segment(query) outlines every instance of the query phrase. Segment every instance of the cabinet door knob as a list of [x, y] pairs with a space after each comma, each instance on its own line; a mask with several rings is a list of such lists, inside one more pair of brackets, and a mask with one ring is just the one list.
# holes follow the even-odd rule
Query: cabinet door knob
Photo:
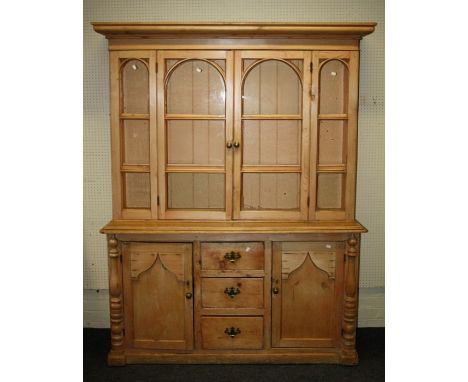
[[274, 294], [278, 294], [279, 292], [279, 288], [275, 287], [272, 289], [272, 291]]
[[240, 147], [240, 143], [238, 142], [234, 142], [233, 146], [235, 147], [233, 148], [237, 148], [236, 149]]
[[229, 149], [231, 149], [233, 145], [232, 146], [232, 142], [228, 141], [230, 142], [227, 142], [226, 147]]
[[192, 297], [192, 293], [191, 292], [187, 292], [189, 293], [185, 293], [187, 294], [185, 295], [187, 299], [191, 299]]
[[232, 338], [233, 338], [237, 335], [241, 333], [240, 329], [238, 328], [230, 327], [232, 328], [226, 328], [224, 332], [226, 334]]

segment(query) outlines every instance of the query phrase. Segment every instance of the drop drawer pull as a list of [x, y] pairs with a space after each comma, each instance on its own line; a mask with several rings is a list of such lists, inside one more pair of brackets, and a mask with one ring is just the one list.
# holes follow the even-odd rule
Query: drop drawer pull
[[226, 328], [224, 332], [224, 333], [228, 335], [232, 338], [233, 338], [237, 335], [241, 333], [241, 332], [239, 328], [230, 327], [232, 328]]
[[232, 251], [230, 252], [225, 254], [224, 257], [227, 260], [231, 263], [235, 263], [237, 260], [241, 258], [241, 256], [239, 252], [236, 252]]
[[238, 288], [231, 287], [229, 288], [225, 288], [224, 293], [228, 295], [230, 298], [234, 298], [237, 294], [240, 294], [240, 289]]

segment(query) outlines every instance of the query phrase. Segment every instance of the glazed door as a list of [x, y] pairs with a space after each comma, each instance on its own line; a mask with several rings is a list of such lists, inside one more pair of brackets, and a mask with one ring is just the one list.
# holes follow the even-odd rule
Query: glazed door
[[193, 349], [193, 317], [192, 244], [164, 243], [128, 243], [123, 245], [123, 267], [125, 310], [125, 325], [127, 346], [139, 348], [158, 349]]
[[158, 51], [158, 111], [159, 189], [160, 219], [230, 219], [232, 212], [232, 150], [226, 146], [232, 139], [233, 81], [233, 61], [232, 52], [224, 51]]
[[341, 326], [340, 315], [343, 298], [343, 293], [341, 289], [343, 273], [344, 242], [278, 242], [273, 244], [272, 301], [272, 347], [330, 347], [337, 346], [340, 336]]
[[317, 155], [311, 156], [311, 168], [312, 174], [310, 187], [311, 191], [310, 220], [354, 220], [356, 177], [357, 114], [358, 98], [358, 52], [352, 51], [315, 51], [313, 55], [313, 78], [312, 93], [314, 97], [312, 104], [312, 145], [317, 148]]
[[233, 147], [235, 164], [234, 171], [234, 219], [307, 220], [308, 216], [309, 151], [310, 91], [311, 76], [310, 69], [310, 52], [296, 51], [238, 51], [235, 58], [235, 122]]
[[110, 51], [111, 119], [113, 198], [113, 218], [118, 219], [157, 219], [157, 206], [156, 191], [157, 187], [156, 148], [156, 92], [149, 90], [155, 88], [156, 82], [156, 53], [152, 51], [139, 51]]

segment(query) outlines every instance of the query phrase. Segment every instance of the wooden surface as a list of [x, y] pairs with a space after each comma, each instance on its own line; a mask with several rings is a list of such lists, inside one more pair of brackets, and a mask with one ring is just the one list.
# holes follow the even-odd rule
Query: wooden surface
[[304, 352], [297, 352], [293, 350], [283, 350], [280, 352], [262, 352], [257, 350], [253, 351], [243, 350], [242, 352], [234, 349], [222, 352], [218, 350], [208, 351], [196, 351], [184, 354], [171, 352], [160, 352], [137, 349], [129, 349], [126, 353], [126, 363], [131, 364], [233, 364], [249, 364], [253, 363], [272, 364], [282, 364], [286, 363], [297, 364], [328, 363], [337, 363], [341, 361], [339, 355], [335, 350], [331, 349], [324, 351], [319, 348]]
[[[263, 348], [263, 318], [259, 317], [203, 317], [201, 321], [202, 345], [202, 349], [259, 349]], [[226, 329], [232, 327], [241, 331], [235, 337], [231, 337], [225, 333]]]
[[204, 219], [229, 219], [231, 212], [232, 174], [232, 155], [225, 147], [227, 138], [232, 134], [232, 52], [222, 51], [185, 50], [187, 51], [158, 51], [158, 119], [159, 191], [159, 217], [169, 219], [189, 218]]
[[[358, 237], [351, 233], [341, 235], [307, 234], [308, 241], [299, 234], [290, 234], [288, 241], [277, 241], [285, 234], [267, 235], [274, 241], [214, 242], [171, 243], [151, 242], [159, 236], [136, 235], [145, 241], [120, 243], [111, 235], [110, 245], [114, 268], [110, 268], [111, 280], [123, 279], [123, 288], [113, 288], [110, 295], [114, 320], [113, 349], [109, 356], [109, 364], [168, 361], [175, 362], [229, 362], [222, 352], [229, 351], [240, 362], [274, 362], [280, 353], [292, 362], [323, 361], [356, 364], [355, 338], [357, 305]], [[223, 257], [232, 251], [241, 253], [241, 258], [232, 264]], [[181, 358], [171, 351], [190, 350], [186, 358]], [[232, 299], [225, 292], [226, 288], [239, 289]], [[238, 269], [226, 269], [225, 261], [232, 265], [237, 263]], [[121, 252], [123, 256], [123, 268], [117, 260]], [[236, 335], [232, 337], [224, 331], [232, 329]], [[179, 241], [182, 236], [173, 235], [173, 241]], [[232, 235], [217, 234], [224, 240]], [[123, 328], [123, 311], [125, 315], [125, 332]], [[154, 349], [159, 353], [143, 353]], [[239, 351], [252, 351], [242, 355]], [[217, 357], [210, 350], [219, 352]], [[188, 299], [185, 293], [193, 293]]]
[[276, 37], [317, 37], [358, 39], [374, 31], [376, 23], [295, 23], [193, 23], [189, 24], [175, 23], [125, 23], [103, 22], [94, 22], [93, 25], [95, 31], [102, 34], [110, 39], [126, 37], [137, 38], [160, 37], [178, 37], [182, 36], [199, 37], [225, 37], [238, 38], [261, 37], [275, 38]]
[[123, 250], [124, 285], [126, 302], [126, 326], [127, 344], [141, 348], [164, 349], [191, 349], [193, 345], [193, 331], [192, 327], [193, 317], [193, 299], [186, 298], [186, 293], [192, 293], [192, 244], [156, 243], [131, 243], [124, 245]]
[[[201, 248], [201, 266], [202, 270], [263, 270], [264, 266], [264, 262], [263, 243], [247, 242], [249, 243], [202, 243]], [[232, 262], [224, 257], [230, 252], [234, 252], [240, 257]]]
[[122, 266], [120, 260], [120, 246], [114, 235], [108, 235], [108, 255], [109, 289], [110, 325], [111, 335], [111, 348], [108, 357], [108, 362], [111, 364], [125, 364], [124, 349], [125, 349], [124, 344], [125, 339], [124, 332], [124, 324], [123, 320], [124, 314], [122, 277]]
[[164, 221], [140, 220], [113, 220], [101, 229], [100, 233], [143, 234], [173, 233], [176, 234], [186, 233], [190, 234], [203, 233], [342, 233], [351, 232], [362, 233], [367, 232], [366, 228], [356, 221], [342, 222], [267, 222], [256, 221], [254, 222], [244, 221], [172, 221], [168, 220]]
[[[111, 330], [110, 364], [141, 362], [334, 362], [356, 364], [355, 342], [360, 233], [368, 231], [355, 219], [359, 53], [359, 39], [373, 31], [376, 23], [345, 24], [251, 23], [93, 23], [94, 29], [108, 38], [110, 54], [113, 220], [100, 230], [108, 235], [109, 283]], [[229, 254], [239, 257], [229, 262]]]
[[235, 51], [204, 49], [202, 41], [195, 50], [136, 50], [111, 53], [111, 92], [112, 106], [114, 218], [139, 219], [282, 220], [350, 220], [354, 219], [356, 151], [356, 132], [358, 56], [352, 51], [265, 50], [251, 49]]
[[341, 324], [336, 307], [342, 299], [341, 291], [334, 286], [341, 281], [341, 271], [344, 246], [342, 242], [335, 243], [325, 242], [284, 242], [273, 244], [273, 276], [272, 287], [278, 289], [278, 293], [272, 293], [272, 347], [333, 347], [339, 339], [339, 328]]
[[[263, 308], [263, 279], [259, 278], [202, 278], [202, 308]], [[233, 297], [226, 293], [226, 288], [233, 288], [236, 293]]]

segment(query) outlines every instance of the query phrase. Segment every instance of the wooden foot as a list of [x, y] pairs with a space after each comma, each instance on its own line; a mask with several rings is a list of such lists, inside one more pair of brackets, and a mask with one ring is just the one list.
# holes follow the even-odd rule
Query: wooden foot
[[343, 350], [340, 357], [340, 363], [344, 365], [350, 365], [348, 366], [357, 365], [359, 362], [358, 355], [356, 351], [353, 351]]
[[122, 352], [116, 352], [110, 351], [107, 358], [107, 364], [110, 366], [124, 366], [126, 363], [126, 358], [124, 353]]

